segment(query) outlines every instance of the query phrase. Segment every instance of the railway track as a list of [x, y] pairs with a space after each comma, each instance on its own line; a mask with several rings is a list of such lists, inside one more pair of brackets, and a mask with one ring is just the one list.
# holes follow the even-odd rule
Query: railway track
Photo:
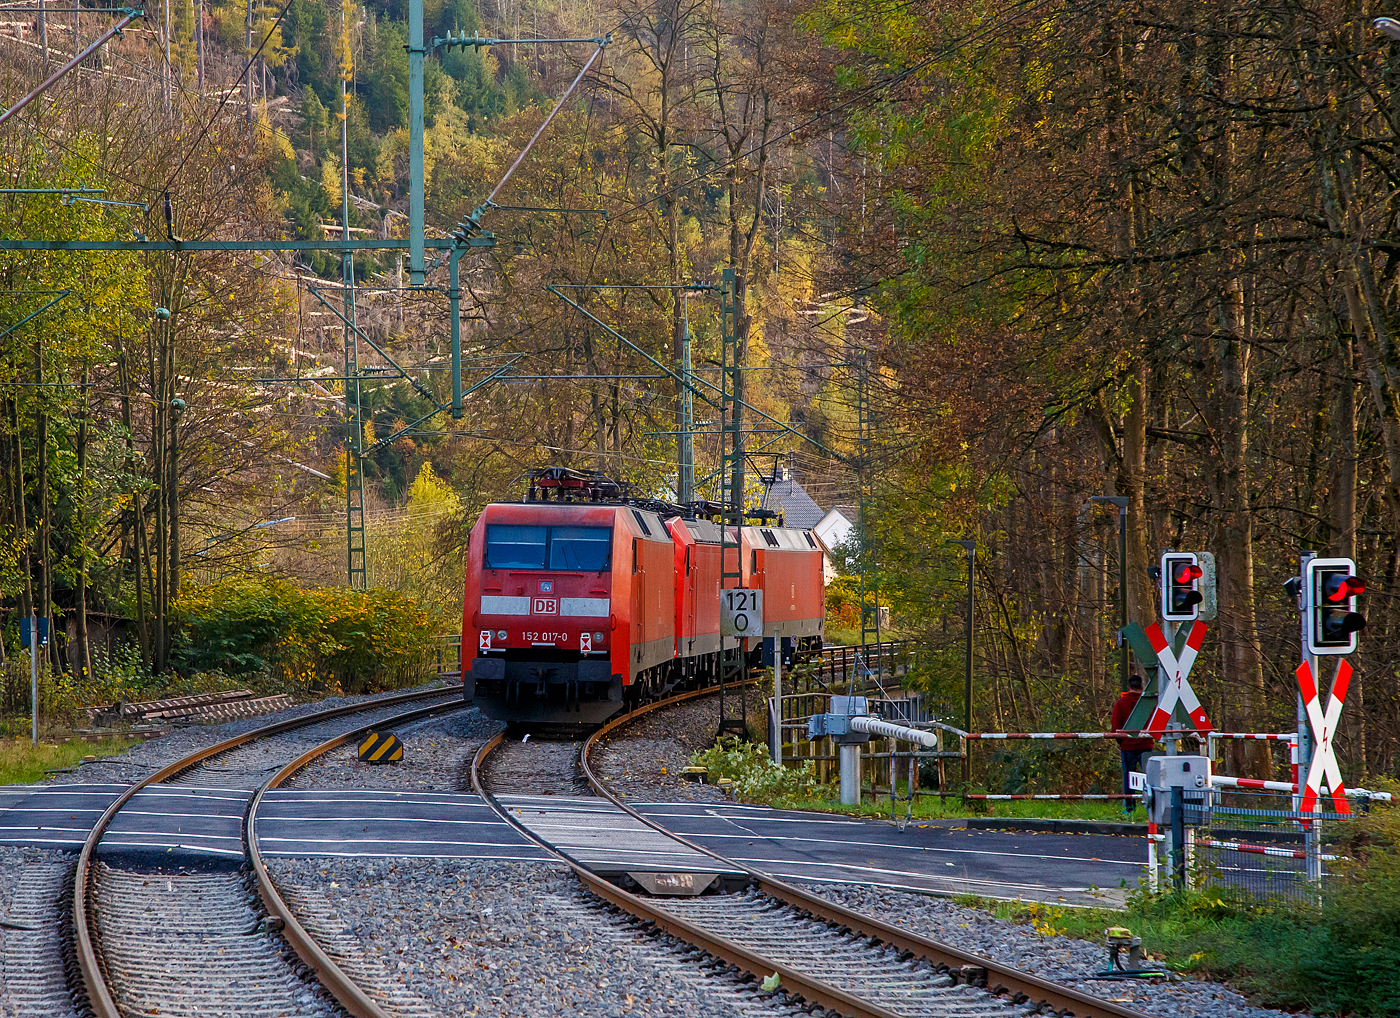
[[514, 794], [549, 796], [592, 796], [593, 791], [580, 767], [582, 741], [543, 741], [523, 742], [503, 737], [497, 747], [486, 760], [485, 784], [489, 787], [509, 787]]
[[[632, 825], [642, 825], [673, 843], [678, 857], [709, 857], [716, 870], [745, 873], [748, 883], [739, 891], [690, 897], [644, 897], [622, 889], [534, 831], [498, 799], [489, 786], [487, 763], [503, 742], [501, 735], [484, 745], [472, 762], [472, 786], [507, 821], [532, 840], [562, 858], [591, 892], [623, 912], [703, 952], [706, 964], [726, 963], [757, 981], [775, 977], [787, 997], [781, 1007], [791, 1007], [792, 997], [850, 1018], [947, 1018], [1053, 1012], [1083, 1018], [1143, 1018], [1142, 1013], [1093, 997], [986, 958], [908, 932], [832, 903], [677, 836], [633, 809], [606, 787], [590, 766], [589, 754], [603, 737], [650, 711], [715, 692], [711, 687], [645, 707], [604, 725], [581, 745], [577, 766], [595, 794], [610, 803]], [[510, 774], [510, 768], [490, 771], [497, 776]]]
[[[256, 846], [257, 809], [265, 793], [285, 781], [297, 769], [379, 723], [403, 724], [429, 715], [463, 708], [460, 690], [451, 687], [397, 695], [332, 709], [255, 729], [185, 757], [128, 788], [99, 818], [83, 847], [75, 871], [72, 911], [75, 988], [80, 1013], [100, 1018], [127, 1018], [152, 1014], [251, 1018], [283, 1015], [388, 1018], [387, 1013], [300, 925], [271, 882]], [[227, 777], [215, 781], [207, 763], [216, 759], [237, 765], [223, 770], [257, 776], [244, 820], [244, 859], [194, 863], [141, 853], [99, 857], [99, 845], [115, 818], [143, 787], [161, 782], [203, 786], [229, 783]], [[284, 735], [319, 743], [280, 768], [262, 741]], [[276, 773], [264, 781], [260, 776], [275, 768]]]

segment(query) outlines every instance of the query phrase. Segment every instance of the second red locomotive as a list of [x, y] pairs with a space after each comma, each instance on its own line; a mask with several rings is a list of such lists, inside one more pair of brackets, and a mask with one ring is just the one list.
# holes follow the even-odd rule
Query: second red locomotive
[[[462, 647], [465, 696], [493, 718], [512, 723], [593, 726], [641, 702], [719, 680], [720, 671], [721, 526], [693, 508], [625, 497], [620, 487], [598, 475], [554, 467], [533, 476], [526, 502], [488, 504], [472, 529], [466, 569]], [[820, 647], [825, 613], [822, 549], [809, 531], [763, 525], [738, 528], [742, 586], [764, 589], [766, 634], [792, 650], [805, 651]], [[757, 640], [740, 652], [758, 655]]]

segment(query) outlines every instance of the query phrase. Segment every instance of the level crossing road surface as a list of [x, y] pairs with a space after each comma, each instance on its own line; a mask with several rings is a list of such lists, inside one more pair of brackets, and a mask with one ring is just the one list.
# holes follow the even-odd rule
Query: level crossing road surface
[[[636, 803], [632, 806], [662, 826], [714, 852], [787, 880], [888, 886], [932, 893], [964, 893], [1075, 904], [1118, 904], [1137, 885], [1144, 869], [1145, 841], [1129, 837], [964, 830], [956, 820], [930, 821], [900, 829], [884, 821], [735, 804]], [[259, 813], [259, 847], [268, 856], [426, 857], [531, 861], [550, 858], [473, 794], [420, 791], [279, 789], [268, 792]], [[101, 850], [241, 858], [241, 824], [252, 790], [153, 784], [139, 792], [115, 820]], [[670, 856], [663, 838], [596, 797], [502, 796], [516, 817], [593, 868], [717, 871], [681, 846]], [[126, 787], [119, 784], [0, 786], [0, 844], [77, 850], [99, 815]]]

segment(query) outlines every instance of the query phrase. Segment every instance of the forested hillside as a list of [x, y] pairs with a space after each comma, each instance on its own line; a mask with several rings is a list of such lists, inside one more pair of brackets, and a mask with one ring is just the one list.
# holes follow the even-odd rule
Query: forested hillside
[[[462, 258], [464, 381], [471, 385], [514, 356], [513, 376], [475, 390], [462, 421], [427, 412], [448, 393], [446, 300], [440, 290], [409, 291], [397, 257], [356, 256], [358, 325], [413, 373], [423, 391], [390, 376], [364, 385], [371, 580], [437, 606], [451, 598], [467, 521], [530, 467], [556, 462], [605, 470], [660, 495], [675, 488], [677, 392], [652, 363], [545, 290], [546, 283], [679, 285], [736, 270], [751, 403], [812, 441], [755, 418], [753, 482], [782, 456], [824, 508], [858, 503], [861, 469], [873, 506], [867, 565], [900, 630], [935, 649], [930, 687], [954, 695], [962, 624], [959, 537], [977, 537], [977, 725], [988, 728], [1098, 727], [1117, 689], [1117, 516], [1090, 496], [1128, 498], [1128, 596], [1133, 619], [1153, 618], [1149, 567], [1164, 547], [1214, 552], [1222, 604], [1193, 679], [1218, 726], [1278, 731], [1291, 725], [1299, 618], [1282, 591], [1302, 548], [1357, 557], [1371, 590], [1341, 741], [1345, 767], [1393, 772], [1400, 734], [1395, 589], [1400, 485], [1400, 355], [1396, 355], [1394, 45], [1368, 28], [1365, 5], [898, 3], [655, 0], [593, 5], [451, 2], [425, 6], [425, 36], [614, 37], [496, 200], [483, 220], [498, 246]], [[41, 291], [71, 287], [76, 295], [4, 337], [6, 605], [88, 606], [137, 619], [155, 665], [180, 582], [274, 573], [303, 583], [343, 581], [345, 347], [338, 308], [340, 261], [323, 253], [76, 256], [6, 252], [6, 327], [34, 311]], [[167, 70], [160, 18], [116, 42], [0, 131], [11, 187], [99, 187], [135, 208], [2, 195], [6, 236], [165, 236], [164, 195], [182, 238], [335, 237], [348, 181], [353, 236], [404, 236], [409, 188], [405, 5], [291, 3], [173, 5]], [[428, 233], [446, 237], [501, 180], [593, 50], [585, 43], [438, 49], [425, 64]], [[572, 292], [592, 313], [668, 366], [689, 323], [698, 373], [718, 383], [717, 309], [712, 295], [600, 287]], [[41, 79], [42, 51], [32, 13], [6, 28], [0, 94], [11, 102]], [[96, 15], [50, 16], [51, 61], [107, 23]], [[856, 444], [855, 368], [869, 357], [875, 442]], [[697, 402], [697, 478], [718, 466], [717, 413]], [[361, 367], [388, 364], [362, 341]]]

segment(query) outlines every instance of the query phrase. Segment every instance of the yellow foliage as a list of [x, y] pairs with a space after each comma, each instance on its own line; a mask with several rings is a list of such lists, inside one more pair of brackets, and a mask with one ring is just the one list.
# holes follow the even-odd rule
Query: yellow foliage
[[378, 588], [362, 591], [344, 587], [299, 588], [287, 582], [259, 576], [238, 577], [207, 585], [189, 584], [173, 607], [183, 638], [178, 652], [188, 666], [233, 674], [266, 671], [284, 683], [304, 690], [358, 692], [403, 686], [430, 677], [437, 634], [456, 621], [450, 615], [432, 611], [399, 592]]
[[342, 173], [338, 157], [329, 154], [322, 163], [321, 186], [334, 206], [339, 207], [342, 203], [343, 198], [342, 185]]

